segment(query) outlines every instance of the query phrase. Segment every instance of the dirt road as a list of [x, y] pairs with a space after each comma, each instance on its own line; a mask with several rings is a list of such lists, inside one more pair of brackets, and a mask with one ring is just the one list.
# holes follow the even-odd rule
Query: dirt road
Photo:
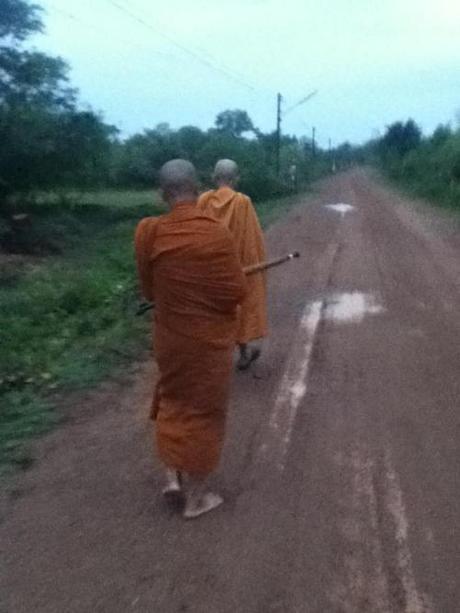
[[212, 515], [187, 524], [164, 508], [158, 494], [162, 476], [157, 461], [152, 459], [148, 413], [152, 367], [140, 366], [129, 385], [109, 386], [83, 399], [72, 420], [36, 445], [39, 461], [3, 495], [3, 516], [0, 528], [0, 609], [2, 613], [144, 612], [315, 613], [356, 612], [457, 613], [460, 609], [460, 249], [454, 243], [455, 236], [379, 184], [361, 169], [325, 181], [317, 192], [267, 234], [271, 255], [299, 249], [302, 259], [270, 272], [271, 336], [263, 358], [251, 374], [235, 375], [226, 449], [217, 482], [228, 503]]

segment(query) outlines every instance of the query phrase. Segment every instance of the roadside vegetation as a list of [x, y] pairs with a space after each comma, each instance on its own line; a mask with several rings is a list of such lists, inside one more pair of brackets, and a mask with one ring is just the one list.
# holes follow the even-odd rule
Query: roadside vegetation
[[3, 258], [0, 279], [0, 467], [13, 463], [26, 467], [30, 459], [22, 444], [30, 436], [43, 432], [57, 421], [53, 398], [58, 392], [92, 385], [128, 361], [133, 361], [145, 345], [146, 322], [134, 317], [136, 298], [132, 243], [133, 229], [138, 219], [147, 214], [158, 213], [161, 208], [147, 202], [136, 206], [84, 205], [56, 213], [43, 208], [35, 225], [40, 228], [40, 239], [59, 248], [59, 254], [38, 258]]
[[[447, 207], [460, 211], [460, 131], [454, 130], [449, 126], [439, 126], [430, 136], [426, 137], [421, 136], [413, 142], [409, 148], [397, 151], [389, 159], [385, 156], [382, 161], [385, 169], [390, 177], [415, 194]], [[387, 135], [387, 144], [388, 140], [392, 133], [391, 130]], [[410, 122], [405, 124], [407, 129]]]
[[277, 134], [261, 132], [243, 109], [223, 110], [208, 131], [189, 125], [174, 131], [165, 123], [123, 139], [115, 126], [108, 125], [101, 116], [80, 103], [77, 91], [70, 85], [67, 63], [28, 46], [28, 38], [44, 29], [43, 14], [39, 6], [26, 0], [0, 0], [0, 472], [15, 464], [26, 468], [31, 460], [25, 441], [47, 430], [66, 415], [55, 406], [66, 406], [62, 396], [70, 390], [89, 387], [137, 358], [148, 346], [149, 318], [135, 317], [137, 294], [132, 242], [135, 226], [142, 217], [163, 212], [155, 190], [158, 170], [169, 158], [184, 157], [195, 163], [204, 188], [210, 188], [211, 171], [218, 158], [229, 157], [237, 160], [242, 172], [241, 189], [253, 197], [264, 225], [272, 223], [292, 205], [297, 195], [330, 169], [330, 156], [305, 138], [281, 136], [277, 171]]
[[428, 200], [436, 205], [460, 212], [460, 128], [455, 129], [450, 125], [439, 125], [431, 135], [424, 135], [414, 120], [410, 119], [404, 122], [399, 121], [387, 126], [382, 137], [373, 140], [361, 147], [348, 147], [348, 159], [356, 163], [366, 163], [380, 168], [386, 176], [398, 186], [414, 195]]
[[[149, 317], [135, 317], [138, 298], [133, 251], [133, 236], [135, 225], [143, 216], [161, 214], [163, 208], [153, 190], [149, 192], [99, 192], [85, 195], [72, 204], [70, 199], [56, 211], [54, 201], [49, 205], [42, 204], [34, 210], [34, 230], [48, 246], [54, 245], [58, 253], [42, 256], [3, 256], [0, 273], [0, 473], [12, 466], [28, 467], [31, 461], [26, 442], [32, 437], [45, 432], [65, 416], [65, 412], [56, 410], [56, 404], [62, 405], [62, 394], [93, 385], [105, 377], [116, 375], [117, 371], [142, 356], [149, 346]], [[265, 227], [284, 214], [299, 196], [288, 196], [256, 204], [262, 222]]]

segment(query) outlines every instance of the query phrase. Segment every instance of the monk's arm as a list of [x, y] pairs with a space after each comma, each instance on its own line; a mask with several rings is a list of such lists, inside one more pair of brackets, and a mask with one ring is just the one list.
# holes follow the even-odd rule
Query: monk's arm
[[242, 302], [246, 296], [248, 292], [248, 286], [247, 279], [240, 262], [235, 252], [235, 254], [233, 262], [234, 270], [237, 301], [239, 305]]
[[238, 256], [233, 238], [227, 230], [222, 227], [223, 241], [225, 246], [227, 277], [227, 289], [228, 293], [233, 299], [236, 304], [241, 303], [247, 295], [248, 287], [247, 279]]
[[154, 294], [152, 268], [152, 264], [150, 258], [153, 237], [152, 232], [154, 223], [154, 219], [146, 218], [141, 221], [136, 228], [135, 237], [135, 248], [137, 268], [140, 287], [143, 296], [148, 300], [152, 302], [154, 299]]
[[[266, 259], [266, 253], [264, 235], [254, 206], [250, 198], [247, 196], [246, 209], [246, 219], [245, 223], [248, 236], [247, 245], [252, 244], [257, 254], [257, 259], [259, 263]], [[250, 261], [243, 263], [246, 265], [250, 265], [258, 262], [252, 261], [254, 258], [254, 254], [248, 254]]]

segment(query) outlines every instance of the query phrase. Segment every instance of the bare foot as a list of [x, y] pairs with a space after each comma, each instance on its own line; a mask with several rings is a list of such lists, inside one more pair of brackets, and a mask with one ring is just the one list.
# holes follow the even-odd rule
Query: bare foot
[[220, 495], [208, 492], [198, 497], [189, 497], [186, 503], [186, 506], [183, 515], [185, 519], [194, 519], [217, 508], [224, 502], [223, 498]]
[[261, 349], [258, 345], [254, 343], [254, 344], [241, 345], [240, 350], [240, 356], [237, 362], [236, 366], [237, 370], [243, 371], [248, 369], [254, 361], [255, 361], [260, 357], [261, 353]]
[[168, 504], [170, 506], [176, 509], [180, 509], [184, 507], [185, 499], [182, 487], [182, 477], [180, 472], [168, 468], [166, 472], [167, 482], [162, 491], [163, 496]]

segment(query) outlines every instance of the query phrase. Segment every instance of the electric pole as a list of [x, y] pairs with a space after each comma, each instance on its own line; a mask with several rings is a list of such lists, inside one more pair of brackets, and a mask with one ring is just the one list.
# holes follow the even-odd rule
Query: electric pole
[[316, 90], [314, 90], [305, 97], [300, 100], [295, 104], [289, 108], [283, 113], [282, 108], [283, 97], [282, 97], [281, 93], [277, 93], [277, 111], [276, 134], [276, 173], [279, 178], [280, 172], [280, 162], [281, 140], [281, 127], [282, 117], [293, 110], [309, 101], [312, 98], [319, 92]]
[[276, 141], [276, 172], [278, 177], [280, 174], [280, 159], [281, 137], [281, 129], [282, 113], [281, 109], [282, 99], [282, 95], [278, 92], [277, 99], [277, 118]]

